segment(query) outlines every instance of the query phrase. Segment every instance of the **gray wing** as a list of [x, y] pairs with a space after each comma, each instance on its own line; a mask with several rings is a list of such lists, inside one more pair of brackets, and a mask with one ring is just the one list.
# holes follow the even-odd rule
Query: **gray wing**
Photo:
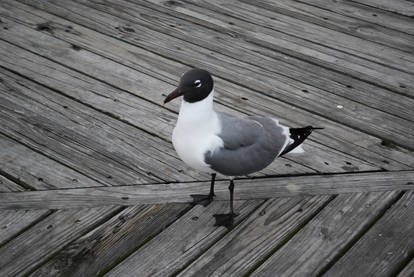
[[261, 170], [270, 164], [278, 155], [283, 149], [288, 138], [283, 132], [283, 127], [277, 124], [273, 119], [257, 116], [251, 116], [243, 118], [236, 117], [223, 113], [218, 113], [220, 121], [222, 125], [222, 131], [218, 136], [225, 142], [223, 147], [212, 152], [205, 153], [205, 162], [210, 165], [212, 169], [225, 175], [234, 176], [246, 175]]

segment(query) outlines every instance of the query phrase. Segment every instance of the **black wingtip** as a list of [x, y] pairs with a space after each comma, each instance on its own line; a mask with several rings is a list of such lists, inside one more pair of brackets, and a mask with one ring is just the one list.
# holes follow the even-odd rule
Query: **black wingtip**
[[311, 127], [313, 131], [314, 130], [321, 130], [326, 128], [323, 127]]

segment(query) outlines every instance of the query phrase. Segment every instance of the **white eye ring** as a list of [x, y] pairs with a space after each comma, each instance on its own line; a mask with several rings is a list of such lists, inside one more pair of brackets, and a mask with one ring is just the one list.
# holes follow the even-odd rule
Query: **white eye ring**
[[197, 88], [201, 86], [201, 81], [200, 80], [196, 80], [194, 83], [195, 87]]

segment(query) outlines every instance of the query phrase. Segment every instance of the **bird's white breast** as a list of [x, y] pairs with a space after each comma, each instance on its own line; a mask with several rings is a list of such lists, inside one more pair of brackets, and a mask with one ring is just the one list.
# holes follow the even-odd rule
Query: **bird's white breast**
[[205, 163], [204, 156], [207, 151], [213, 151], [223, 146], [223, 141], [217, 136], [221, 129], [219, 119], [212, 106], [213, 104], [213, 91], [208, 97], [201, 101], [193, 103], [189, 103], [183, 100], [181, 106], [177, 124], [173, 132], [172, 139], [173, 145], [180, 158], [189, 166], [195, 169], [205, 172], [212, 172], [209, 165]]

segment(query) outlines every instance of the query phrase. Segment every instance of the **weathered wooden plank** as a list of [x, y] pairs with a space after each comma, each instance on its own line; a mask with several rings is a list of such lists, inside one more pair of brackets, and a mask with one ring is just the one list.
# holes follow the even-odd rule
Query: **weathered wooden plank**
[[[180, 64], [167, 59], [163, 59], [151, 53], [113, 39], [59, 18], [50, 15], [38, 10], [34, 10], [25, 5], [19, 4], [18, 15], [28, 8], [30, 15], [19, 15], [19, 20], [31, 25], [35, 25], [47, 21], [49, 22], [48, 26], [53, 30], [53, 35], [66, 40], [101, 54], [102, 53], [111, 58], [142, 71], [148, 72], [148, 67], [156, 65], [158, 67], [147, 74], [159, 76], [161, 75], [163, 80], [168, 80], [172, 78], [174, 83], [177, 78], [177, 72], [183, 72], [187, 67], [183, 68]], [[218, 92], [217, 99], [221, 102], [225, 101], [227, 106], [241, 106], [246, 110], [252, 113], [257, 113], [267, 115], [272, 114], [278, 118], [285, 114], [288, 119], [282, 118], [282, 122], [285, 121], [291, 122], [291, 118], [296, 118], [304, 113], [302, 124], [311, 118], [315, 118], [314, 124], [324, 124], [327, 128], [327, 132], [332, 132], [333, 136], [328, 139], [325, 134], [319, 137], [318, 140], [328, 145], [335, 141], [338, 134], [343, 133], [344, 137], [341, 139], [351, 140], [354, 145], [369, 141], [369, 138], [361, 139], [361, 135], [366, 136], [358, 132], [353, 139], [350, 135], [356, 133], [352, 129], [341, 127], [334, 123], [327, 121], [321, 117], [316, 117], [312, 114], [297, 110], [292, 111], [292, 107], [260, 94], [252, 94], [253, 92], [220, 79], [216, 77], [216, 82], [226, 89], [227, 94], [222, 96]], [[376, 157], [377, 164], [381, 164], [382, 167], [390, 169], [401, 169], [401, 167], [393, 165], [393, 161], [389, 161], [388, 159], [395, 157], [397, 153], [394, 148], [380, 146], [377, 152], [387, 156], [387, 160], [382, 157]], [[345, 153], [352, 152], [356, 153], [358, 157], [362, 157], [366, 154], [373, 156], [368, 151], [360, 149], [355, 145], [348, 147], [342, 141], [336, 144], [331, 148], [340, 149]], [[105, 108], [137, 125], [135, 118], [122, 114], [123, 107], [119, 109], [117, 105], [112, 105]], [[162, 95], [147, 94], [153, 89], [145, 89], [139, 95], [151, 101], [162, 101]], [[412, 160], [411, 155], [404, 155], [398, 159], [404, 162]], [[82, 63], [84, 59], [78, 59], [72, 56], [64, 61], [75, 59], [77, 64]], [[246, 105], [244, 99], [242, 103], [239, 97], [249, 100], [250, 105]], [[101, 32], [113, 33], [112, 29], [107, 28]], [[266, 105], [270, 107], [264, 111], [260, 109]], [[261, 102], [254, 107], [256, 99]], [[369, 145], [369, 148], [376, 149], [375, 145]], [[95, 99], [93, 103], [95, 106], [99, 99]], [[176, 110], [177, 106], [173, 103], [172, 107]], [[138, 56], [140, 62], [134, 62]], [[100, 70], [97, 66], [93, 71]], [[32, 77], [38, 80], [38, 75]], [[34, 12], [39, 18], [33, 16]], [[103, 73], [102, 76], [111, 75]], [[58, 43], [52, 50], [58, 47]], [[368, 160], [374, 159], [371, 156]], [[95, 63], [85, 63], [88, 65]], [[368, 146], [364, 144], [364, 149]], [[144, 63], [143, 68], [140, 64]], [[329, 160], [325, 162], [330, 164]], [[379, 140], [378, 145], [382, 142]], [[85, 100], [83, 96], [82, 101]]]
[[45, 259], [61, 249], [70, 242], [87, 232], [105, 220], [109, 216], [113, 215], [118, 210], [112, 207], [102, 207], [90, 209], [82, 209], [62, 210], [55, 212], [8, 243], [0, 248], [1, 257], [0, 262], [0, 276], [22, 276], [35, 268]]
[[[23, 191], [24, 189], [24, 188], [18, 185], [2, 175], [0, 175], [0, 193], [2, 192], [19, 191]], [[1, 139], [1, 135], [0, 137]], [[4, 149], [3, 147], [2, 149]]]
[[[159, 29], [165, 28], [163, 24], [174, 25], [172, 30], [168, 29], [167, 34], [171, 33], [178, 37], [203, 46], [207, 46], [213, 42], [218, 47], [227, 41], [233, 41], [236, 45], [241, 42], [245, 48], [257, 53], [266, 53], [266, 56], [283, 56], [276, 52], [284, 53], [286, 57], [280, 59], [271, 66], [265, 67], [265, 70], [270, 70], [275, 66], [275, 74], [282, 74], [284, 70], [279, 70], [277, 63], [291, 63], [297, 59], [308, 61], [312, 63], [351, 75], [356, 78], [379, 84], [398, 92], [413, 96], [413, 88], [411, 84], [412, 75], [402, 72], [397, 68], [393, 69], [384, 64], [380, 64], [335, 50], [329, 47], [325, 47], [311, 43], [307, 40], [304, 41], [298, 38], [287, 35], [283, 32], [278, 32], [269, 28], [273, 23], [263, 23], [264, 26], [256, 25], [256, 22], [262, 22], [268, 17], [275, 21], [278, 17], [274, 13], [261, 9], [262, 14], [258, 15], [259, 11], [253, 11], [248, 6], [243, 10], [244, 14], [235, 19], [238, 13], [233, 12], [233, 8], [227, 8], [227, 14], [220, 14], [225, 7], [232, 4], [227, 1], [214, 10], [209, 10], [213, 5], [200, 7], [191, 2], [184, 2], [175, 1], [173, 5], [166, 1], [158, 0], [151, 0], [151, 2], [158, 3], [168, 7], [168, 10], [157, 8], [141, 1], [140, 4], [148, 6], [195, 23], [190, 30], [185, 22], [180, 21], [176, 23], [165, 22], [166, 18], [162, 18]], [[215, 30], [225, 35], [207, 36], [208, 31], [199, 27], [200, 24]], [[251, 64], [256, 65], [256, 59], [243, 59], [247, 61], [252, 60]], [[248, 18], [255, 18], [253, 23], [245, 22]], [[184, 35], [191, 32], [191, 41]], [[231, 52], [225, 51], [226, 55], [235, 56]], [[146, 24], [142, 19], [138, 24]], [[243, 4], [238, 3], [234, 6], [242, 6]], [[174, 28], [181, 31], [174, 33]], [[303, 32], [303, 28], [298, 32]], [[197, 43], [201, 39], [202, 43]], [[231, 16], [232, 20], [227, 19]], [[320, 35], [316, 32], [316, 36]]]
[[[305, 62], [253, 44], [237, 38], [233, 38], [224, 33], [219, 23], [228, 24], [226, 16], [219, 17], [220, 21], [216, 19], [212, 22], [206, 21], [200, 22], [208, 28], [202, 28], [198, 26], [192, 26], [187, 20], [199, 24], [200, 19], [192, 17], [199, 15], [199, 7], [187, 4], [176, 6], [166, 8], [166, 1], [150, 0], [154, 4], [144, 3], [152, 8], [158, 10], [162, 13], [151, 13], [153, 20], [161, 21], [163, 28], [159, 27], [160, 31], [164, 29], [169, 29], [171, 24], [179, 24], [173, 29], [179, 29], [178, 36], [186, 30], [190, 30], [186, 36], [181, 35], [180, 38], [188, 40], [187, 37], [191, 37], [192, 41], [203, 47], [206, 47], [216, 52], [223, 53], [236, 59], [240, 59], [240, 54], [243, 53], [244, 61], [254, 65], [260, 67], [262, 71], [268, 71], [273, 73], [275, 79], [285, 82], [291, 83], [293, 79], [296, 83], [301, 84], [310, 85], [307, 89], [313, 93], [317, 92], [312, 89], [312, 86], [322, 90], [328, 90], [330, 93], [360, 102], [383, 111], [393, 113], [401, 105], [396, 105], [394, 110], [392, 102], [387, 108], [384, 104], [381, 104], [381, 100], [390, 99], [394, 96], [398, 98], [391, 100], [402, 103], [407, 97], [396, 96], [394, 93], [363, 82], [355, 78], [351, 78], [347, 75], [323, 68], [319, 66]], [[398, 112], [399, 115], [406, 118], [414, 119], [411, 115], [407, 117]], [[210, 17], [217, 17], [216, 12], [212, 12]], [[378, 99], [374, 100], [372, 94], [378, 95]], [[186, 20], [181, 20], [177, 22], [177, 16]], [[174, 17], [167, 17], [165, 13], [171, 14]], [[399, 72], [395, 72], [393, 76], [398, 77]], [[134, 20], [140, 23], [139, 18], [135, 17]], [[211, 28], [211, 23], [216, 23]], [[201, 18], [206, 17], [202, 13]], [[282, 75], [287, 78], [278, 77]], [[215, 27], [216, 30], [210, 30]], [[246, 5], [246, 9], [250, 6]], [[401, 101], [397, 100], [400, 97]]]
[[167, 204], [169, 205], [139, 206], [130, 207], [124, 210], [103, 224], [76, 240], [45, 264], [29, 276], [37, 276], [41, 277], [48, 276], [99, 276], [125, 255], [134, 250], [162, 230], [171, 223], [186, 209], [187, 205], [179, 204]]
[[[350, 17], [367, 22], [373, 23], [377, 25], [386, 27], [401, 31], [409, 34], [414, 35], [414, 26], [411, 19], [404, 16], [399, 15], [386, 12], [372, 7], [357, 3], [353, 1], [339, 0], [313, 0], [312, 2], [308, 2], [304, 3], [322, 8], [322, 9], [327, 10]], [[264, 2], [260, 0], [254, 2], [259, 3]]]
[[[27, 208], [40, 208], [89, 207], [107, 205], [131, 205], [179, 202], [186, 203], [192, 202], [191, 194], [209, 193], [209, 182], [191, 182], [189, 183], [180, 183], [107, 187], [82, 188], [59, 190], [37, 191], [0, 194], [0, 208], [4, 209]], [[373, 192], [397, 190], [409, 190], [414, 189], [414, 171], [402, 171], [398, 172], [382, 172], [360, 173], [332, 174], [249, 179], [236, 180], [234, 199], [244, 200], [249, 199], [262, 199], [300, 195], [336, 194], [358, 192]], [[216, 181], [215, 190], [216, 195], [215, 200], [228, 200], [228, 181]]]
[[411, 262], [409, 262], [397, 276], [398, 277], [413, 277], [414, 275], [414, 259], [412, 259]]
[[[226, 212], [228, 208], [227, 203], [221, 202], [213, 202], [206, 207], [198, 205], [181, 217], [161, 233], [155, 238], [144, 245], [107, 273], [106, 276], [168, 276], [180, 270], [180, 268], [203, 252], [228, 230], [224, 227], [218, 227], [214, 226], [215, 221], [213, 214]], [[238, 224], [242, 221], [255, 209], [263, 202], [261, 201], [235, 201], [235, 209], [239, 214], [235, 219], [234, 225]]]
[[17, 180], [29, 185], [34, 188], [40, 190], [57, 188], [84, 187], [102, 186], [102, 184], [90, 178], [39, 153], [34, 151], [27, 147], [1, 134], [0, 135], [0, 159], [0, 169], [5, 172]]
[[[301, 115], [301, 111], [296, 110], [292, 111], [292, 107], [273, 100], [270, 98], [265, 99], [261, 96], [257, 95], [252, 97], [252, 92], [238, 86], [231, 86], [231, 83], [229, 87], [232, 87], [239, 92], [243, 92], [243, 95], [235, 95], [234, 100], [230, 102], [234, 105], [240, 105], [240, 97], [250, 98], [249, 104], [253, 101], [254, 104], [254, 99], [258, 97], [265, 100], [260, 103], [259, 107], [270, 104], [269, 109], [264, 112], [257, 109], [250, 111], [254, 113], [259, 113], [267, 115], [270, 114], [274, 114], [278, 117], [285, 113], [289, 116], [291, 112], [292, 116], [289, 118], [294, 118]], [[110, 57], [112, 58], [116, 57], [119, 61], [120, 57], [112, 54], [121, 52], [124, 58], [123, 57], [122, 61], [129, 61], [129, 65], [134, 65], [135, 56], [139, 56], [141, 61], [142, 59], [146, 60], [157, 61], [156, 56], [152, 55], [149, 56], [148, 52], [143, 51], [139, 49], [132, 47], [128, 44], [122, 44], [115, 49], [111, 46], [105, 50], [105, 54], [111, 53]], [[91, 37], [91, 41], [96, 41], [102, 38], [90, 31], [86, 33], [84, 28], [77, 26], [70, 26], [74, 30], [70, 32], [67, 32], [67, 27], [68, 22], [62, 21], [61, 18], [58, 25], [49, 24], [53, 30], [54, 35], [60, 34], [59, 37], [65, 37], [72, 36], [71, 41], [76, 38], [81, 39], [81, 44], [84, 48], [85, 39], [87, 36]], [[323, 141], [328, 144], [341, 132], [345, 133], [344, 138], [347, 140], [351, 138], [351, 134], [355, 132], [350, 129], [341, 127], [337, 127], [332, 126], [327, 129], [330, 131], [333, 127], [332, 132], [334, 136], [329, 138], [325, 137], [325, 134], [318, 139], [319, 141]], [[350, 151], [356, 153], [358, 157], [364, 155], [366, 151], [357, 150], [355, 147], [356, 146], [348, 147], [341, 142], [339, 143], [335, 143], [334, 149], [342, 149], [346, 148], [345, 152]], [[163, 74], [171, 74], [165, 72], [165, 68], [169, 68], [169, 72], [173, 72], [174, 75], [177, 75], [177, 70], [172, 69], [170, 66], [176, 66], [178, 64], [164, 58], [164, 62], [160, 61], [157, 62], [157, 65], [166, 64], [172, 64], [169, 66], [164, 66], [163, 70]], [[396, 153], [393, 149], [386, 147], [380, 146], [378, 153], [386, 154], [387, 159], [393, 157]], [[391, 164], [394, 162], [386, 161], [383, 157], [378, 157], [377, 160], [383, 167], [391, 169], [397, 169]], [[91, 46], [88, 45], [89, 49], [95, 49], [95, 47], [101, 47], [105, 45], [111, 45], [115, 44], [114, 41], [108, 40], [108, 38], [104, 38], [106, 39], [100, 43], [95, 43], [95, 45]], [[361, 139], [361, 133], [357, 133], [355, 139], [352, 139], [354, 143], [360, 144], [362, 142], [366, 142], [366, 139]], [[158, 96], [161, 102], [163, 96], [152, 95], [148, 95], [148, 100], [158, 100]], [[315, 119], [315, 124], [319, 124], [322, 120], [326, 126], [326, 124], [332, 125], [332, 122], [325, 122], [324, 118], [318, 117], [320, 118]], [[308, 113], [302, 117], [306, 120], [301, 122], [302, 124], [311, 118], [316, 117]], [[399, 159], [405, 162], [410, 160], [411, 155], [405, 155]], [[38, 22], [43, 22], [46, 20], [57, 20], [57, 17], [48, 17], [43, 20]], [[224, 98], [227, 102], [229, 99], [228, 95], [227, 97], [223, 97], [218, 101], [223, 101]], [[219, 79], [215, 81], [222, 83], [229, 84], [228, 82], [223, 81]], [[146, 89], [139, 95], [146, 97]], [[250, 109], [250, 105], [243, 105], [245, 109]], [[24, 5], [20, 5], [22, 10], [28, 7]], [[81, 64], [84, 59], [80, 59], [76, 61]], [[116, 109], [115, 112], [118, 113], [123, 109]], [[40, 13], [42, 17], [46, 16], [48, 14]], [[128, 117], [128, 119], [133, 121], [136, 119]], [[112, 74], [100, 74], [103, 76]], [[116, 107], [116, 105], [111, 105], [111, 107]], [[95, 63], [86, 63], [89, 65]], [[34, 76], [33, 78], [38, 78], [38, 76]], [[371, 145], [370, 148], [376, 148]], [[35, 12], [36, 11], [31, 11], [31, 14]], [[157, 74], [159, 74], [159, 70], [157, 70]], [[33, 16], [28, 17], [33, 19]], [[94, 103], [98, 102], [95, 99]], [[278, 112], [283, 109], [283, 112]], [[99, 53], [103, 51], [100, 49]], [[329, 160], [325, 162], [330, 163]], [[276, 106], [271, 107], [273, 105], [278, 105]], [[132, 52], [135, 55], [131, 55]], [[25, 74], [29, 74], [26, 71]], [[380, 139], [378, 143], [381, 143]], [[389, 153], [388, 150], [392, 150]], [[60, 54], [62, 51], [59, 51]], [[24, 18], [28, 18], [27, 16]], [[233, 90], [229, 90], [230, 92]], [[123, 118], [124, 116], [121, 114]], [[121, 50], [126, 49], [123, 51]], [[53, 72], [49, 73], [52, 74]], [[246, 95], [247, 97], [243, 96]]]
[[[372, 23], [348, 16], [315, 6], [316, 1], [308, 2], [301, 2], [289, 0], [284, 0], [273, 2], [266, 0], [252, 1], [246, 0], [245, 3], [261, 7], [265, 9], [279, 13], [308, 22], [351, 35], [359, 37], [363, 39], [372, 41], [405, 51], [411, 53], [413, 50], [414, 37], [404, 32], [397, 31], [390, 28], [384, 27], [375, 23]], [[327, 6], [333, 2], [330, 1], [325, 1]], [[413, 25], [412, 22], [405, 22], [409, 25]], [[371, 13], [370, 17], [373, 17]]]
[[[347, 157], [337, 151], [325, 148], [323, 151], [316, 151], [313, 160], [311, 161], [307, 158], [294, 158], [300, 163], [304, 164], [306, 167], [300, 165], [295, 163], [279, 160], [264, 171], [264, 173], [271, 174], [310, 172], [309, 167], [314, 168], [319, 168], [316, 170], [327, 172], [361, 170], [371, 170], [376, 168], [371, 165], [359, 161], [351, 157]], [[141, 124], [137, 117], [132, 117], [128, 116], [135, 124]], [[36, 59], [36, 57], [32, 57], [31, 59], [19, 59], [19, 61], [32, 61]], [[17, 71], [28, 67], [28, 65], [24, 66], [16, 67]], [[168, 128], [172, 133], [173, 124], [171, 121]], [[320, 147], [311, 146], [310, 150], [315, 149], [320, 149]], [[90, 101], [90, 104], [96, 105], [97, 101]], [[94, 67], [93, 70], [95, 73], [100, 69]], [[116, 104], [109, 109], [116, 110]], [[97, 62], [93, 63], [85, 63], [88, 65], [92, 64], [96, 66]], [[151, 132], [158, 132], [158, 128], [157, 130], [150, 129]], [[354, 163], [353, 167], [348, 166], [349, 163]], [[166, 132], [165, 128], [161, 128], [161, 131]], [[42, 61], [42, 65], [48, 61]], [[130, 74], [136, 74], [130, 70]], [[34, 78], [38, 78], [37, 73], [34, 77]], [[125, 94], [129, 97], [133, 97], [131, 95]], [[36, 62], [36, 69], [39, 66]], [[79, 59], [79, 63], [84, 59]], [[158, 109], [155, 105], [153, 109]], [[100, 74], [101, 75], [107, 75], [104, 73]], [[153, 126], [158, 124], [150, 124]], [[339, 162], [335, 161], [339, 158]], [[286, 163], [289, 165], [285, 167]], [[53, 49], [57, 49], [54, 46]], [[107, 99], [103, 100], [107, 102]], [[316, 163], [315, 161], [320, 161]], [[56, 55], [63, 56], [58, 54]]]
[[[190, 1], [204, 8], [198, 9], [202, 13], [209, 14], [207, 9], [226, 15], [231, 15], [234, 26], [238, 26], [251, 31], [256, 31], [267, 35], [274, 34], [271, 30], [279, 31], [293, 37], [298, 37], [313, 43], [315, 43], [362, 58], [406, 72], [414, 73], [414, 57], [404, 52], [362, 39], [313, 24], [308, 22], [304, 22], [297, 19], [257, 7], [253, 7], [233, 0], [229, 1], [215, 0], [208, 4], [202, 1]], [[391, 61], [392, 57], [400, 61]], [[237, 20], [241, 18], [244, 22]], [[136, 2], [142, 0], [135, 0]], [[246, 23], [251, 22], [251, 24]]]
[[22, 107], [11, 102], [5, 98], [0, 97], [0, 116], [1, 126], [0, 131], [6, 134], [16, 140], [28, 145], [32, 148], [49, 156], [85, 175], [108, 185], [115, 184], [146, 183], [157, 180], [163, 180], [158, 177], [146, 174], [132, 164], [127, 163], [114, 153], [112, 153], [103, 145], [83, 134], [78, 134], [62, 125], [43, 116], [30, 111]]
[[[371, 109], [363, 105], [344, 98], [339, 99], [327, 92], [314, 88], [313, 90], [319, 92], [319, 97], [307, 96], [311, 98], [305, 98], [292, 92], [296, 92], [300, 89], [296, 83], [282, 83], [275, 79], [274, 75], [258, 70], [261, 74], [251, 74], [251, 72], [246, 72], [246, 65], [243, 66], [241, 61], [237, 61], [221, 54], [215, 53], [214, 58], [218, 60], [213, 65], [218, 74], [225, 76], [231, 72], [233, 78], [235, 73], [239, 74], [240, 81], [255, 89], [262, 88], [264, 93], [272, 93], [280, 99], [299, 105], [303, 108], [314, 111], [354, 127], [391, 140], [399, 144], [409, 148], [414, 147], [413, 141], [410, 137], [406, 137], [407, 129], [411, 129], [412, 123], [403, 119], [395, 118], [385, 113]], [[210, 52], [203, 48], [162, 35], [158, 31], [156, 46], [152, 45], [153, 48], [157, 46], [160, 50], [172, 52], [171, 48], [164, 46], [161, 50], [161, 43], [166, 43], [171, 44], [171, 40], [176, 40], [176, 44], [181, 44], [186, 54], [179, 57], [187, 60], [191, 59], [191, 63], [200, 64], [200, 59], [204, 57], [210, 59]], [[150, 43], [154, 38], [154, 34], [148, 35], [152, 32], [148, 29], [142, 29], [141, 25], [130, 23], [138, 31], [127, 34], [130, 37], [140, 37], [139, 42]], [[127, 12], [132, 12], [132, 9], [129, 7], [119, 11], [114, 9], [121, 9], [120, 4], [118, 1], [115, 8], [109, 11], [113, 13], [117, 13], [124, 18]], [[128, 22], [134, 22], [135, 16], [129, 15]], [[101, 9], [108, 9], [108, 5], [96, 5]], [[337, 109], [338, 101], [340, 102], [345, 109]], [[255, 65], [248, 64], [249, 70], [253, 70]], [[393, 123], [387, 124], [388, 120]], [[103, 17], [102, 20], [109, 20]], [[206, 69], [210, 69], [211, 65]], [[114, 25], [114, 22], [109, 23]]]
[[[94, 143], [99, 144], [109, 151], [112, 158], [134, 166], [150, 175], [156, 176], [164, 180], [189, 181], [208, 179], [209, 176], [200, 174], [188, 168], [176, 158], [173, 157], [174, 153], [171, 144], [156, 138], [133, 127], [110, 117], [48, 89], [21, 77], [1, 69], [0, 70], [0, 76], [3, 80], [2, 84], [8, 89], [3, 91], [0, 83], [0, 95], [16, 104], [35, 112], [46, 118], [53, 118], [59, 125], [63, 125], [75, 133], [71, 133], [72, 138], [80, 134], [88, 134], [89, 139]], [[105, 179], [110, 175], [109, 171]], [[117, 181], [111, 177], [116, 184]]]
[[[0, 210], [0, 245], [2, 245], [13, 237], [32, 224], [37, 221], [44, 216], [48, 214], [48, 210]], [[0, 193], [4, 192], [17, 191], [23, 191], [24, 189], [10, 180], [0, 175]]]
[[[347, 245], [361, 235], [364, 230], [394, 201], [400, 192], [391, 192], [339, 195], [332, 201], [315, 217], [284, 245], [253, 272], [252, 276], [317, 276], [321, 269], [331, 262], [336, 256], [340, 254]], [[204, 261], [202, 259], [191, 267], [200, 268]], [[234, 259], [230, 259], [227, 268], [235, 266]], [[218, 263], [217, 258], [208, 263]], [[212, 257], [205, 255], [210, 261]], [[226, 253], [230, 253], [224, 246]]]
[[405, 193], [400, 200], [393, 205], [375, 224], [349, 251], [324, 274], [324, 276], [379, 276], [377, 277], [388, 276], [395, 271], [407, 257], [408, 253], [412, 253], [414, 246], [414, 222], [413, 218], [414, 212], [414, 192], [410, 191]]
[[400, 0], [390, 1], [392, 2], [385, 0], [352, 0], [355, 2], [366, 5], [376, 8], [381, 9], [399, 14], [410, 17], [414, 17], [414, 3], [408, 0]]
[[329, 201], [331, 197], [323, 196], [316, 196], [314, 197], [300, 197], [273, 199], [268, 201], [258, 209], [246, 220], [227, 234], [194, 262], [184, 269], [178, 276], [242, 276], [247, 273], [252, 266], [259, 260], [265, 257], [285, 243], [288, 238], [323, 208]]

